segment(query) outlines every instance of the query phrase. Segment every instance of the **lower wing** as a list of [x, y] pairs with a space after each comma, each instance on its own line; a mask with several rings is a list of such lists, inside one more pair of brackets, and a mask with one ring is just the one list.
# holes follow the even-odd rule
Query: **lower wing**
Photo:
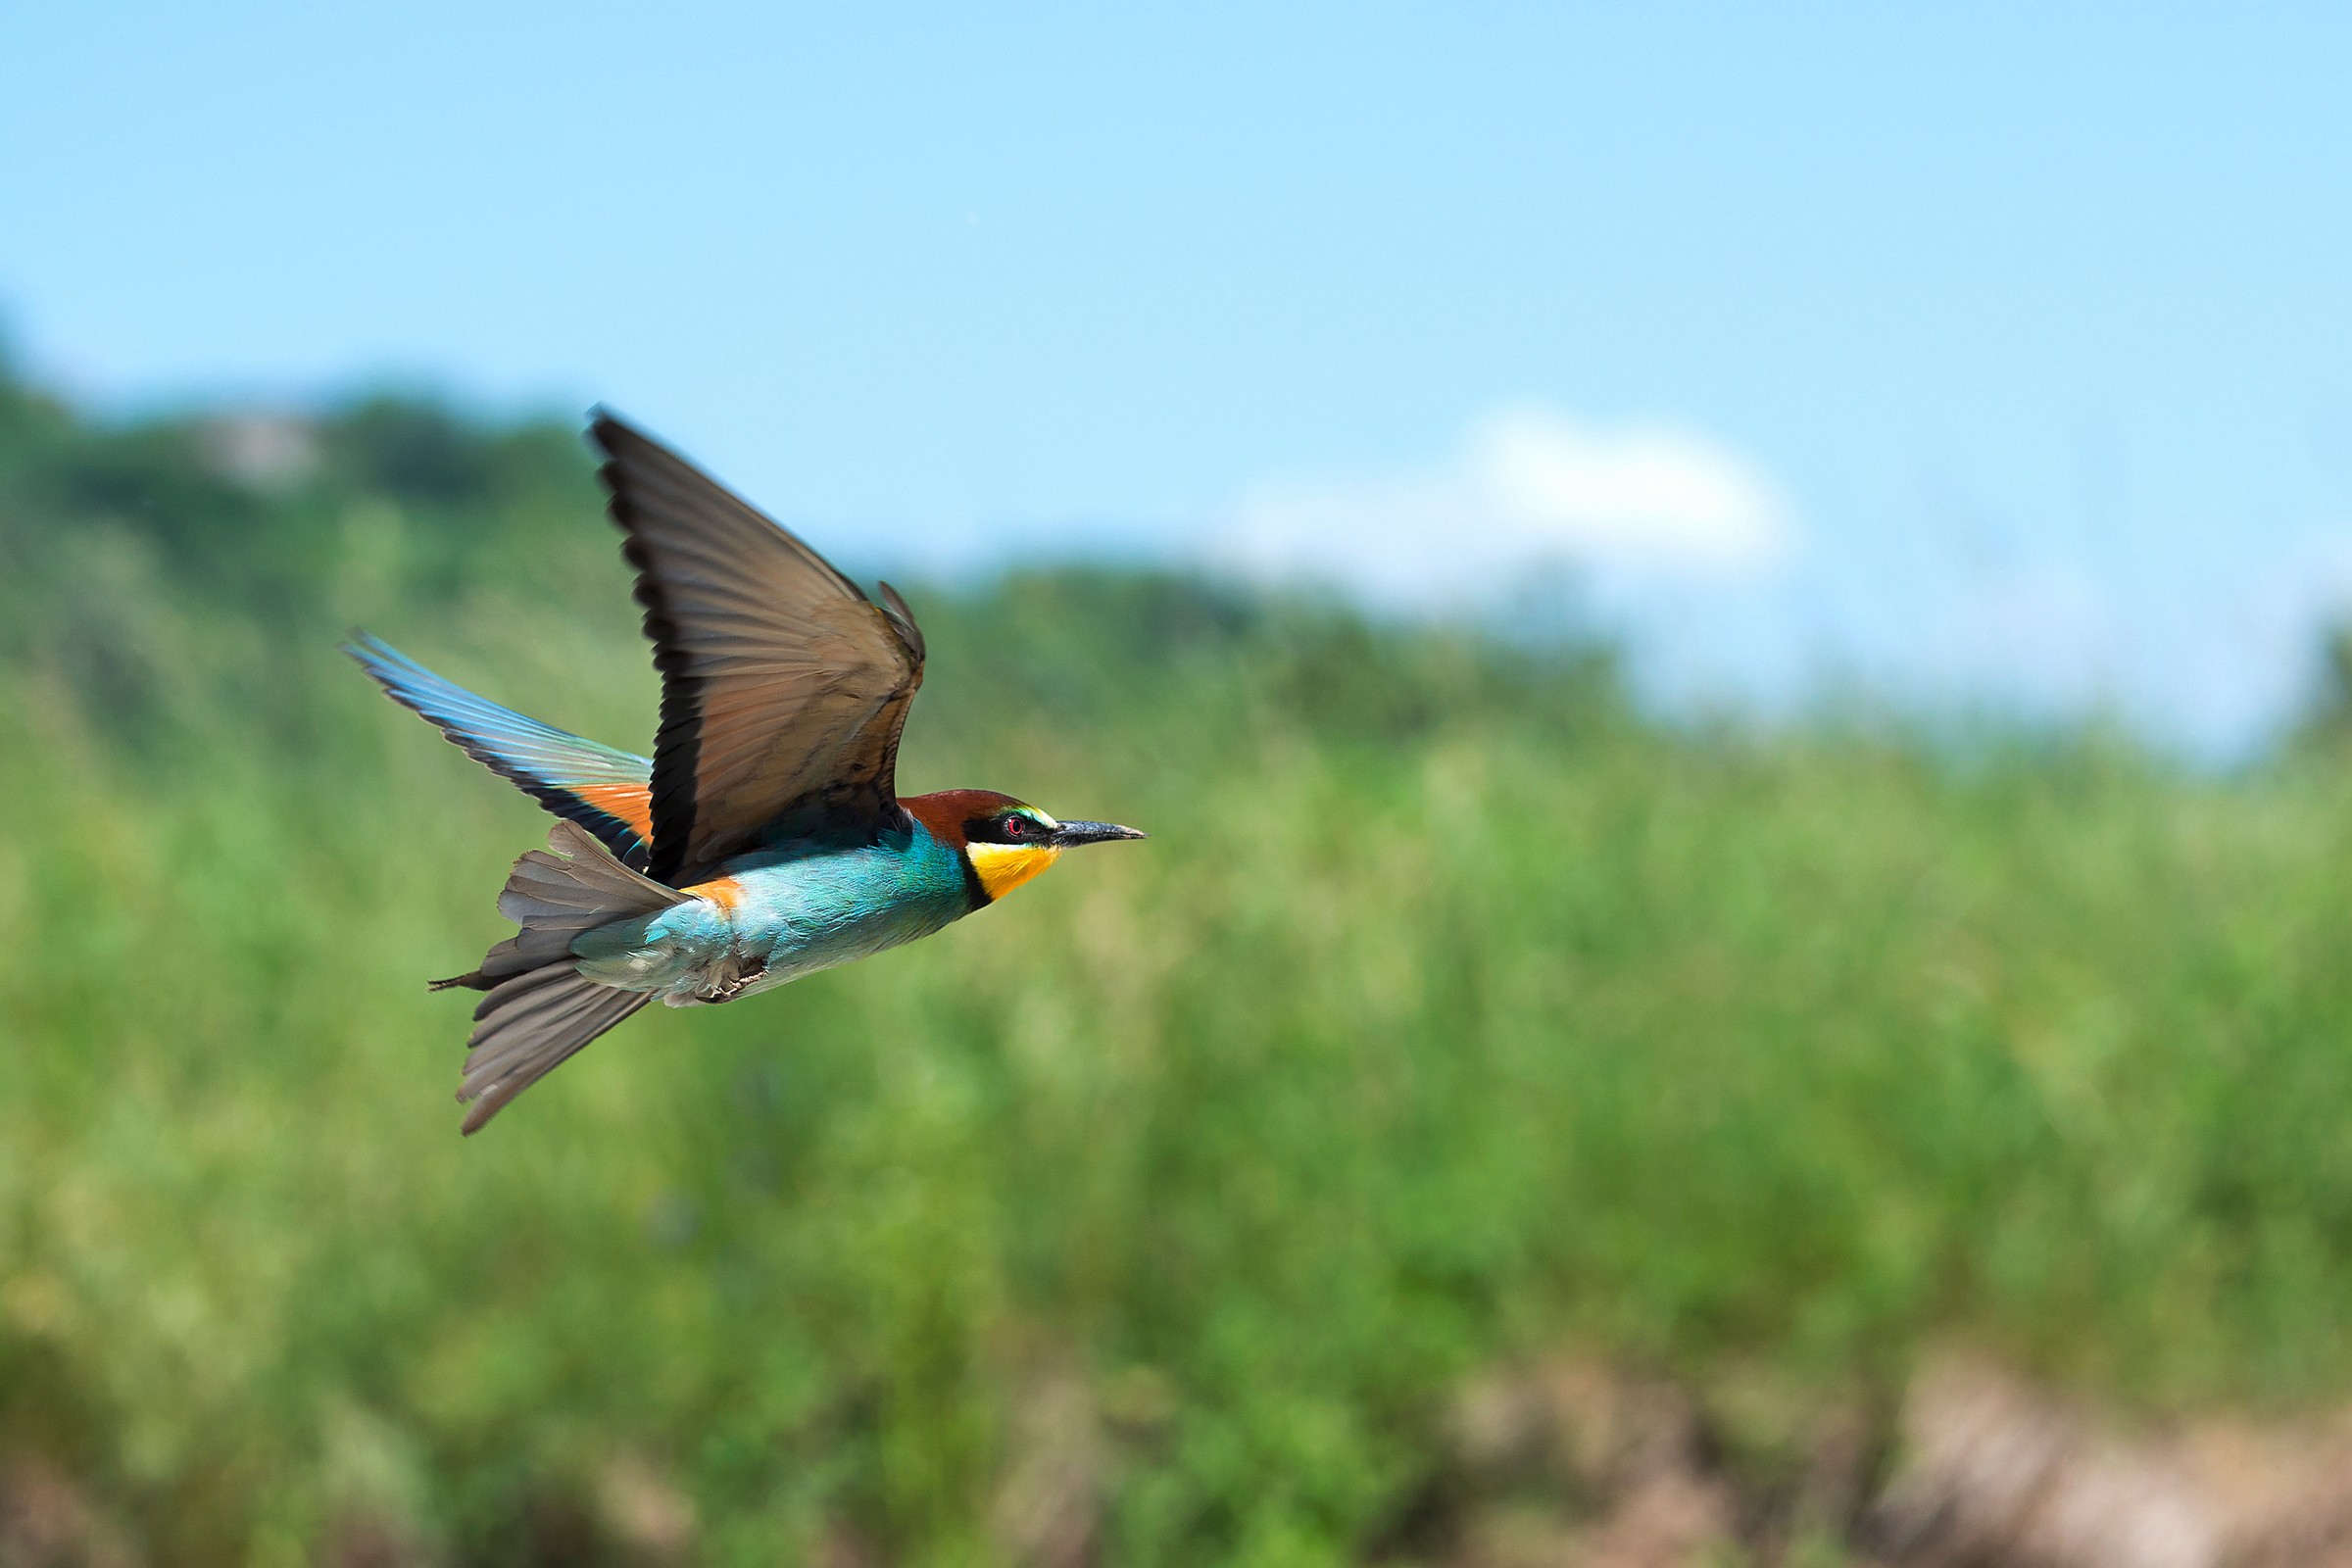
[[643, 869], [651, 853], [650, 760], [555, 728], [484, 700], [444, 679], [372, 636], [359, 634], [343, 648], [395, 700], [434, 723], [450, 741], [535, 799], [555, 814], [582, 825], [632, 869]]

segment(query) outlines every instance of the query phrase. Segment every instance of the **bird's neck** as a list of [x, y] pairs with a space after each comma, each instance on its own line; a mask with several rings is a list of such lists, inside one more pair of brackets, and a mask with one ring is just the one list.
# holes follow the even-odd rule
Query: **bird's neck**
[[976, 907], [994, 902], [1053, 865], [1060, 851], [1048, 846], [972, 843], [967, 837], [966, 824], [1005, 798], [987, 791], [952, 790], [902, 799], [899, 806], [932, 838], [955, 853], [969, 871], [966, 880]]

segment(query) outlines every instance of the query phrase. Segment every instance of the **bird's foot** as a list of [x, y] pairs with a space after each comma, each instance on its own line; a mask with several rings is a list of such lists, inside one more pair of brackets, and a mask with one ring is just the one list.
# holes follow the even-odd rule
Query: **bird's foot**
[[765, 962], [759, 962], [729, 978], [698, 992], [698, 1000], [710, 1004], [722, 1004], [741, 996], [766, 972]]

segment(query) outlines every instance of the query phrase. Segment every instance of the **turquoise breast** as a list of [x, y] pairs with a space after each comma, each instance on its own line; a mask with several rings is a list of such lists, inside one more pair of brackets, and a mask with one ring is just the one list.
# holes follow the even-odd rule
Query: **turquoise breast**
[[909, 833], [848, 849], [798, 848], [758, 852], [728, 862], [724, 870], [744, 891], [731, 916], [737, 950], [764, 960], [771, 976], [783, 978], [851, 961], [938, 931], [973, 907], [962, 858], [916, 823]]

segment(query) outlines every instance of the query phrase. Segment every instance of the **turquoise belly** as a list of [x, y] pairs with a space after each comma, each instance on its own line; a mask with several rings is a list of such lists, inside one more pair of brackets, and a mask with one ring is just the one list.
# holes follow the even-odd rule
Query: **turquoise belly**
[[617, 923], [585, 934], [572, 945], [583, 974], [606, 983], [686, 1000], [717, 986], [733, 986], [736, 996], [771, 987], [817, 969], [836, 966], [934, 933], [970, 909], [961, 858], [918, 829], [905, 839], [844, 849], [799, 846], [740, 857], [721, 869], [733, 885], [732, 908], [703, 897], [646, 918]]

